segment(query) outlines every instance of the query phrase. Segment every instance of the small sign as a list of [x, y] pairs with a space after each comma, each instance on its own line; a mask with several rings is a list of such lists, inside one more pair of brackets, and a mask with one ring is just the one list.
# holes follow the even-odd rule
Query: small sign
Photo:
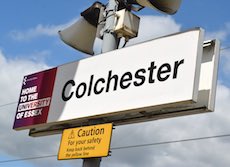
[[29, 75], [24, 77], [18, 105], [16, 114], [15, 116], [14, 129], [18, 128], [19, 129], [23, 127], [29, 127], [35, 124], [39, 124], [46, 123], [48, 115], [51, 102], [54, 85], [56, 74], [57, 68], [53, 68], [53, 69], [48, 70]]
[[113, 125], [111, 123], [109, 124], [104, 124], [92, 126], [82, 127], [78, 128], [66, 129], [63, 133], [58, 156], [58, 160], [76, 159], [83, 158], [104, 157], [108, 156], [109, 152]]

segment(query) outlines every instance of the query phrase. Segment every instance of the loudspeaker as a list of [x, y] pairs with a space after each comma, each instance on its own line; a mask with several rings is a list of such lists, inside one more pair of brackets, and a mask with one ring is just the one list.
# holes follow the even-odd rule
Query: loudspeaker
[[63, 30], [58, 32], [61, 39], [64, 42], [68, 45], [78, 50], [88, 54], [93, 55], [94, 54], [93, 50], [94, 40], [95, 42], [97, 28], [91, 24], [82, 17], [77, 21], [77, 22]]
[[148, 7], [157, 9], [162, 12], [169, 14], [171, 14], [171, 15], [176, 13], [180, 6], [182, 0], [135, 0], [138, 4], [144, 7]]
[[104, 11], [105, 5], [99, 2], [95, 2], [94, 4], [81, 13], [81, 17], [77, 22], [63, 30], [58, 32], [61, 39], [64, 42], [68, 45], [82, 52], [92, 55], [94, 54], [93, 49], [94, 42], [98, 31], [101, 29], [101, 25], [98, 29], [98, 22], [103, 11]]

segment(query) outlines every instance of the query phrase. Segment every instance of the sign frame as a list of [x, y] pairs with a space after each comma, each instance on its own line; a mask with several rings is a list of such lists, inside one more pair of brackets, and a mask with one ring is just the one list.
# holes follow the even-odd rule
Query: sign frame
[[[133, 46], [106, 53], [101, 55], [81, 60], [80, 61], [66, 64], [57, 68], [57, 75], [61, 80], [65, 80], [65, 76], [70, 70], [74, 72], [71, 76], [75, 76], [76, 69], [73, 65], [83, 64], [89, 62], [95, 62], [99, 60], [108, 60], [117, 57], [124, 58], [125, 52], [127, 56], [128, 51], [137, 47], [141, 48], [144, 47], [151, 49], [147, 45], [152, 42], [161, 46], [165, 45], [164, 39], [171, 40], [176, 37], [187, 33], [198, 32], [196, 40], [198, 40], [192, 45], [195, 49], [194, 56], [197, 56], [193, 68], [194, 70], [192, 80], [190, 97], [176, 101], [171, 100], [169, 99], [167, 103], [159, 103], [144, 105], [140, 107], [127, 108], [122, 110], [114, 110], [113, 112], [103, 113], [98, 113], [86, 116], [78, 117], [78, 118], [66, 115], [62, 113], [58, 115], [51, 104], [51, 113], [48, 117], [48, 122], [45, 124], [39, 124], [32, 126], [14, 128], [15, 130], [30, 129], [30, 136], [41, 136], [61, 133], [63, 129], [75, 127], [91, 125], [92, 120], [96, 120], [102, 123], [114, 122], [114, 125], [120, 125], [140, 122], [180, 116], [200, 113], [213, 111], [214, 109], [217, 77], [219, 54], [219, 40], [211, 40], [204, 43], [204, 34], [203, 29], [197, 28], [191, 30], [166, 36]], [[161, 70], [166, 68], [167, 65], [160, 63], [157, 74], [159, 74], [158, 79], [167, 79], [167, 70]], [[64, 92], [64, 96], [68, 98], [72, 98], [71, 93], [71, 86], [74, 87], [76, 83], [71, 80], [70, 79], [66, 87], [70, 94], [69, 95]], [[168, 68], [174, 69], [174, 73], [170, 76], [175, 76], [175, 66], [179, 66], [183, 64], [182, 59], [178, 59], [178, 61], [167, 63], [174, 66]], [[123, 73], [123, 77], [122, 86], [128, 86], [124, 84], [127, 80], [128, 73]], [[63, 88], [63, 85], [57, 84], [54, 87], [54, 91], [53, 96], [56, 96], [55, 89], [59, 89]], [[152, 63], [158, 64], [154, 60], [151, 64], [148, 68], [151, 74], [151, 69], [156, 68]], [[190, 42], [191, 38], [187, 35], [186, 39]], [[60, 117], [64, 118], [62, 120], [54, 121]], [[119, 97], [125, 96], [120, 90], [121, 94]], [[98, 79], [97, 81], [103, 83], [103, 80]], [[119, 56], [120, 53], [123, 53], [123, 57]], [[101, 63], [106, 66], [106, 61]], [[135, 75], [138, 75], [138, 68], [137, 70]], [[54, 115], [54, 118], [51, 118], [50, 115]], [[172, 48], [168, 44], [167, 48]], [[112, 74], [112, 69], [108, 75]], [[96, 77], [91, 75], [92, 76], [87, 78], [90, 78]], [[86, 70], [87, 66], [82, 69]], [[71, 106], [72, 109], [77, 107]], [[145, 101], [149, 101], [145, 97]], [[181, 91], [182, 93], [187, 91]], [[140, 80], [140, 75], [138, 79]], [[90, 94], [88, 90], [88, 95]], [[160, 49], [154, 48], [158, 50]], [[207, 90], [209, 91], [202, 91]]]

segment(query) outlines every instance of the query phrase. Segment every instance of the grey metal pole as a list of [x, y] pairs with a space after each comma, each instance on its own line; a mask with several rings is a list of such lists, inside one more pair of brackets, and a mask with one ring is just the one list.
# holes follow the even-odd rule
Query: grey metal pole
[[100, 167], [101, 158], [90, 158], [88, 159], [84, 159], [83, 163], [83, 167]]
[[119, 3], [117, 0], [109, 0], [109, 3], [106, 9], [106, 21], [104, 29], [103, 39], [102, 48], [102, 53], [110, 51], [117, 49], [119, 44], [120, 40], [117, 36], [117, 34], [113, 32], [115, 24], [115, 12], [117, 11]]
[[[104, 29], [103, 39], [102, 48], [102, 53], [110, 51], [117, 49], [119, 44], [120, 40], [117, 36], [113, 31], [115, 23], [115, 12], [117, 11], [118, 7], [119, 4], [117, 0], [109, 0], [108, 6], [106, 8], [106, 21]], [[84, 159], [83, 162], [83, 167], [100, 167], [100, 163], [102, 158], [90, 158], [88, 159]]]

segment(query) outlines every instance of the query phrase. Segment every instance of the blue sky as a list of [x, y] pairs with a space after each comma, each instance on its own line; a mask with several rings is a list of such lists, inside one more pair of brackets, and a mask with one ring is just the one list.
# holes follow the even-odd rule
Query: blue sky
[[[28, 131], [24, 131], [16, 132], [12, 130], [13, 121], [16, 108], [16, 104], [1, 107], [1, 104], [5, 104], [17, 101], [22, 81], [24, 75], [39, 71], [83, 58], [88, 56], [77, 51], [64, 44], [58, 37], [57, 31], [76, 21], [79, 17], [81, 12], [91, 5], [94, 1], [88, 0], [81, 1], [73, 0], [63, 1], [65, 0], [41, 0], [37, 1], [23, 0], [18, 1], [8, 0], [2, 0], [0, 7], [0, 122], [0, 161], [6, 160], [45, 155], [50, 155], [57, 154], [60, 139], [60, 135], [38, 138], [32, 138], [28, 136]], [[228, 116], [230, 93], [230, 49], [221, 50], [216, 106], [216, 112], [209, 114], [197, 115], [126, 126], [118, 127], [113, 137], [112, 147], [134, 144], [157, 142], [203, 136], [224, 134], [229, 133], [230, 123], [230, 116]], [[132, 44], [176, 32], [196, 27], [201, 27], [205, 29], [207, 38], [216, 38], [220, 40], [222, 49], [230, 46], [230, 13], [229, 11], [230, 1], [224, 0], [217, 1], [203, 0], [184, 0], [178, 13], [172, 16], [168, 16], [151, 9], [144, 9], [138, 13], [142, 20], [138, 39], [129, 42]], [[181, 143], [173, 145], [127, 150], [118, 150], [114, 152], [110, 158], [103, 159], [102, 167], [128, 167], [132, 166], [139, 167], [155, 166], [157, 167], [176, 166], [211, 167], [218, 166], [225, 167], [230, 166], [230, 161], [228, 157], [230, 148], [229, 138], [195, 143]], [[81, 166], [82, 160], [57, 162], [56, 158], [49, 158], [47, 159], [0, 164], [7, 167], [18, 166], [34, 167], [39, 166]], [[95, 50], [100, 50], [100, 41], [95, 46]], [[129, 136], [125, 136], [130, 131], [134, 132]], [[134, 154], [140, 151], [140, 155]], [[100, 2], [108, 2], [104, 0]]]
[[[87, 0], [78, 5], [76, 1], [71, 0], [67, 2], [61, 1], [49, 1], [49, 2], [42, 0], [38, 2], [32, 2], [28, 0], [24, 0], [19, 3], [14, 1], [8, 0], [10, 1], [3, 1], [0, 10], [1, 13], [0, 18], [1, 22], [0, 41], [0, 46], [5, 54], [10, 57], [27, 57], [43, 51], [43, 57], [47, 63], [53, 66], [59, 65], [82, 57], [80, 53], [62, 44], [57, 35], [53, 32], [48, 35], [48, 32], [38, 32], [39, 27], [51, 31], [52, 27], [65, 24], [79, 17], [79, 13], [89, 6], [94, 1]], [[181, 25], [182, 30], [199, 26], [211, 32], [225, 29], [229, 14], [228, 11], [228, 2], [222, 2], [221, 4], [211, 3], [207, 1], [200, 2], [199, 0], [191, 2], [184, 0], [179, 11], [173, 18], [177, 23]], [[146, 9], [139, 12], [142, 15], [155, 15], [162, 16], [162, 13], [160, 13], [151, 9]], [[19, 40], [19, 34], [28, 36]], [[30, 37], [28, 34], [30, 30], [31, 32]], [[34, 32], [37, 28], [37, 34]], [[18, 37], [12, 37], [17, 34]], [[223, 41], [227, 44], [228, 44], [228, 41]]]

